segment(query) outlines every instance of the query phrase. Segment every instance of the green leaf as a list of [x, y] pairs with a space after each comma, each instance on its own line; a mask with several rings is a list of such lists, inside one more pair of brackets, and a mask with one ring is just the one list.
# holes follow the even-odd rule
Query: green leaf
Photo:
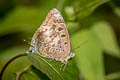
[[87, 40], [89, 41], [87, 42], [82, 45], [81, 46], [81, 47], [74, 52], [78, 53], [75, 55], [76, 62], [79, 69], [80, 72], [81, 70], [82, 75], [86, 78], [84, 79], [93, 80], [104, 80], [104, 73], [103, 62], [103, 58], [102, 47], [100, 42], [99, 39], [94, 32], [95, 31], [89, 30], [91, 31], [85, 30], [82, 31], [77, 33], [73, 35], [73, 37], [71, 39], [73, 47], [79, 46], [78, 44], [82, 43]]
[[66, 22], [66, 25], [69, 32], [70, 36], [76, 32], [76, 31], [80, 30], [79, 24], [76, 22]]
[[43, 73], [35, 67], [33, 66], [31, 66], [32, 73], [33, 71], [35, 75], [36, 74], [41, 80], [50, 80], [48, 76]]
[[75, 11], [78, 15], [79, 19], [81, 19], [89, 15], [99, 6], [109, 1], [110, 0], [75, 0], [73, 3], [74, 9]]
[[[8, 66], [5, 71], [3, 75], [2, 80], [15, 80], [15, 72], [18, 72], [25, 68], [25, 67], [30, 65], [29, 61], [28, 61], [27, 57], [22, 57], [18, 59], [17, 59], [10, 64]], [[15, 56], [22, 53], [26, 52], [26, 47], [20, 46], [18, 47], [10, 48], [7, 50], [1, 53], [0, 54], [0, 72], [1, 70], [8, 60], [9, 60]]]
[[112, 73], [107, 75], [105, 78], [105, 80], [120, 80], [120, 72], [115, 72], [117, 73]]
[[31, 66], [29, 67], [28, 67], [24, 69], [19, 72], [17, 72], [17, 78], [19, 75], [19, 79], [22, 80], [50, 80], [47, 76], [34, 67], [35, 66]]
[[[45, 71], [47, 75], [52, 79], [63, 80], [63, 77], [57, 72], [59, 71], [56, 71], [52, 65], [48, 63], [45, 59], [41, 58], [39, 55], [33, 54], [28, 54], [28, 56], [30, 60], [35, 67], [39, 69], [43, 72], [45, 73]], [[50, 71], [50, 72], [49, 73], [49, 71]]]
[[72, 79], [77, 80], [79, 80], [79, 74], [78, 70], [74, 61], [74, 59], [70, 60], [69, 61], [67, 67], [66, 66], [65, 71], [61, 70], [60, 69], [61, 63], [59, 62], [54, 61], [56, 62], [50, 62], [50, 60], [42, 57], [43, 56], [36, 55], [38, 54], [33, 54], [29, 53], [28, 56], [31, 63], [38, 69], [49, 77], [50, 79], [55, 80], [74, 80]]
[[67, 19], [72, 22], [73, 21], [77, 20], [76, 19], [76, 15], [75, 14], [72, 6], [66, 6], [64, 9], [64, 10], [66, 14]]
[[20, 80], [41, 80], [38, 76], [31, 71], [26, 71], [28, 72], [24, 72], [20, 78]]
[[106, 23], [108, 22], [102, 21], [97, 23], [93, 26], [93, 30], [94, 30], [101, 41], [102, 43], [102, 45], [105, 51], [110, 55], [120, 58], [120, 52], [116, 38], [113, 30], [110, 25], [111, 24]]
[[[15, 7], [17, 8], [13, 10], [7, 17], [4, 21], [4, 22], [0, 24], [1, 28], [0, 26], [0, 35], [11, 33], [15, 32], [19, 32], [22, 31], [28, 33], [26, 32], [30, 33], [30, 31], [35, 31], [37, 27], [39, 27], [43, 20], [45, 16], [46, 14], [47, 16], [47, 14], [46, 10], [43, 11], [39, 9], [41, 8], [36, 8], [32, 7], [34, 8], [24, 7], [20, 6], [22, 7]], [[25, 13], [27, 14], [24, 14]]]
[[44, 4], [41, 5], [40, 3], [39, 7], [34, 6], [30, 7], [24, 6], [18, 6], [11, 11], [11, 13], [10, 13], [5, 17], [4, 21], [1, 21], [0, 24], [1, 28], [0, 26], [0, 35], [3, 35], [15, 32], [24, 32], [29, 35], [30, 33], [36, 30], [36, 28], [38, 28], [42, 23], [45, 18], [46, 14], [47, 16], [48, 11], [52, 9], [53, 8], [55, 8], [57, 4], [55, 4], [59, 1], [55, 0], [50, 0], [52, 1], [46, 0], [46, 3], [43, 2], [45, 1], [41, 2], [43, 1], [39, 1]]

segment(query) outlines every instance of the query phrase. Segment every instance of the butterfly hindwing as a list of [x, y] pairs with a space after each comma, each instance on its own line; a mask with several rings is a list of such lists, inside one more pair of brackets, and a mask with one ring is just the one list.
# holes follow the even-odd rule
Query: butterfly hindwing
[[42, 56], [49, 58], [51, 58], [61, 61], [65, 60], [69, 57], [70, 53], [70, 43], [69, 36], [66, 26], [64, 22], [64, 20], [61, 15], [59, 11], [58, 10], [54, 8], [54, 9], [51, 10], [48, 14], [45, 20], [35, 33], [32, 39], [32, 42], [31, 43], [35, 49], [36, 53], [37, 53]]

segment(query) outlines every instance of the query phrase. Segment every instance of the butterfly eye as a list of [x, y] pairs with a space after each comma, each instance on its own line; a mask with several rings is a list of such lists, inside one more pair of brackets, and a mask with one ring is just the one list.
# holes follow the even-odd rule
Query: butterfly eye
[[31, 46], [29, 51], [30, 53], [34, 53], [36, 51], [34, 47], [32, 46]]
[[32, 53], [32, 50], [29, 50], [30, 53]]

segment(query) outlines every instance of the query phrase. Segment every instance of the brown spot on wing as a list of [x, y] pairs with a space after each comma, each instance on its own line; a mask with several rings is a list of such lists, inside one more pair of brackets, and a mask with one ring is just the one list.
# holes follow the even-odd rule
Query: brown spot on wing
[[62, 48], [62, 46], [59, 47]]
[[57, 37], [57, 33], [54, 32], [54, 33], [49, 36], [51, 39]]
[[[44, 22], [43, 23], [44, 26], [46, 26], [49, 22], [52, 17], [55, 13], [59, 13], [59, 11], [57, 9], [53, 8], [53, 9], [49, 11], [47, 17], [46, 17]], [[55, 20], [55, 18], [52, 19]], [[57, 22], [56, 20], [55, 23]]]
[[61, 37], [65, 37], [67, 35], [63, 34], [62, 33]]
[[53, 44], [52, 47], [55, 47], [55, 44]]
[[54, 23], [51, 28], [55, 30], [56, 26]]
[[57, 44], [60, 44], [62, 42], [59, 40], [58, 39]]
[[64, 23], [64, 20], [62, 19], [55, 19], [54, 17], [53, 22], [56, 23]]
[[68, 42], [63, 43], [66, 45], [67, 43]]
[[64, 29], [62, 27], [58, 27], [58, 31], [60, 31]]

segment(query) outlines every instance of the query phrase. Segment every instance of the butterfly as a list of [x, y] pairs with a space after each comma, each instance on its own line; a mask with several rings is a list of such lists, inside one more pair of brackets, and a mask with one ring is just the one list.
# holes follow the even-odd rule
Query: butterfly
[[48, 58], [54, 59], [58, 61], [60, 61], [65, 65], [67, 64], [68, 60], [69, 59], [74, 56], [74, 53], [72, 52], [71, 51], [70, 41], [69, 34], [64, 21], [63, 17], [62, 17], [60, 12], [55, 8], [54, 8], [48, 12], [48, 14], [45, 19], [41, 25], [37, 30], [33, 36], [31, 42], [31, 46], [29, 50], [29, 52], [39, 54], [41, 56]]

